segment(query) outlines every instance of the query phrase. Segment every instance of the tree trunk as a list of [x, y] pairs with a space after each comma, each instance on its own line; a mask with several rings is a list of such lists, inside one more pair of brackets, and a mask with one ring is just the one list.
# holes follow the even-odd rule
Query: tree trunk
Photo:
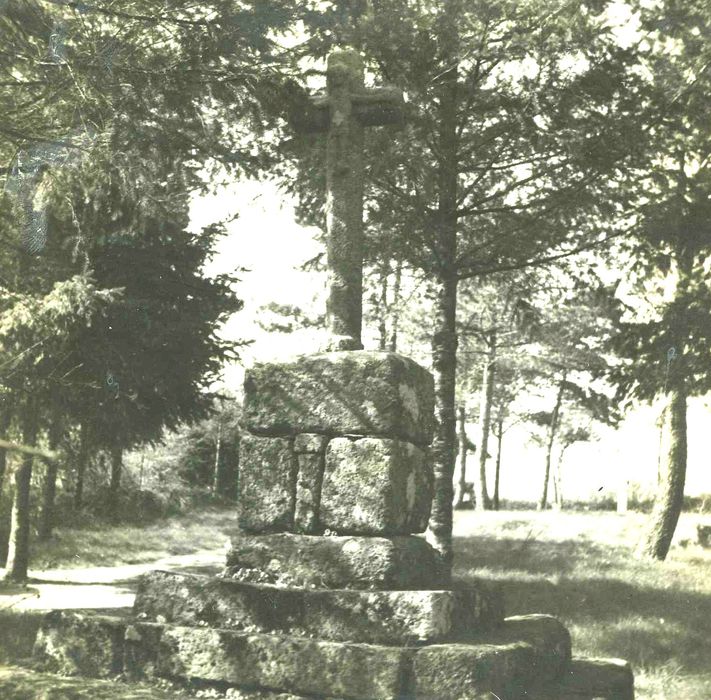
[[111, 462], [110, 465], [111, 469], [109, 487], [109, 507], [111, 514], [116, 513], [118, 505], [121, 478], [123, 449], [119, 446], [112, 446], [110, 453]]
[[461, 508], [464, 504], [464, 497], [466, 489], [466, 466], [468, 447], [468, 442], [466, 433], [465, 420], [466, 419], [464, 406], [460, 406], [458, 411], [459, 415], [459, 428], [458, 432], [459, 440], [459, 485], [457, 497], [456, 508]]
[[[9, 429], [12, 417], [8, 408], [6, 407], [0, 414], [0, 438], [6, 438], [8, 429]], [[2, 490], [2, 486], [3, 486], [7, 463], [7, 448], [0, 448], [0, 493]]]
[[491, 409], [495, 378], [495, 368], [497, 345], [496, 330], [489, 331], [487, 342], [488, 346], [487, 357], [484, 371], [481, 394], [480, 416], [479, 472], [477, 481], [476, 508], [480, 510], [486, 510], [492, 508], [488, 494], [486, 472], [486, 465], [488, 453], [488, 445], [491, 423]]
[[663, 561], [667, 556], [683, 505], [687, 453], [686, 394], [683, 381], [679, 381], [677, 386], [668, 392], [669, 402], [665, 417], [666, 446], [662, 464], [662, 480], [655, 502], [646, 533], [638, 549], [638, 554]]
[[79, 511], [83, 506], [83, 498], [85, 474], [89, 456], [89, 426], [87, 421], [83, 420], [80, 425], [79, 445], [79, 449], [77, 457], [77, 463], [76, 480], [74, 496], [74, 508]]
[[382, 262], [380, 268], [379, 280], [380, 284], [380, 296], [378, 302], [378, 321], [379, 343], [379, 350], [383, 351], [387, 350], [388, 343], [387, 330], [388, 304], [388, 266], [386, 262]]
[[500, 417], [497, 422], [497, 451], [495, 473], [495, 479], [493, 501], [493, 509], [498, 511], [500, 507], [500, 475], [503, 433], [503, 419]]
[[434, 494], [427, 538], [440, 555], [442, 574], [450, 576], [453, 558], [452, 541], [453, 474], [456, 457], [456, 428], [455, 401], [457, 346], [456, 317], [458, 276], [457, 271], [457, 212], [458, 154], [457, 109], [458, 43], [456, 2], [449, 2], [440, 39], [447, 48], [450, 58], [444, 61], [446, 68], [439, 78], [438, 93], [439, 97], [438, 170], [438, 205], [434, 220], [434, 258], [437, 263], [433, 317], [432, 363], [435, 385], [435, 409], [436, 427], [431, 451], [434, 473]]
[[397, 352], [397, 346], [399, 329], [401, 285], [402, 277], [402, 261], [398, 259], [395, 265], [395, 271], [392, 301], [390, 307], [391, 331], [389, 345], [388, 349], [392, 352]]
[[[54, 511], [56, 492], [56, 484], [59, 465], [58, 460], [47, 460], [46, 469], [42, 489], [42, 503], [38, 528], [38, 539], [45, 542], [51, 538], [54, 525]], [[56, 453], [61, 438], [62, 424], [59, 417], [55, 415], [50, 426], [49, 441], [49, 450]]]
[[[645, 534], [637, 549], [639, 555], [664, 561], [668, 553], [683, 505], [687, 455], [687, 426], [686, 417], [687, 403], [686, 374], [687, 370], [684, 349], [688, 332], [688, 325], [682, 311], [673, 317], [670, 337], [674, 339], [674, 355], [668, 355], [665, 388], [667, 396], [667, 407], [663, 415], [660, 445], [660, 479], [654, 505]], [[693, 256], [690, 249], [680, 245], [675, 252], [678, 266], [678, 278], [674, 301], [683, 308], [693, 268]]]
[[[29, 560], [30, 500], [30, 496], [33, 460], [33, 454], [24, 453], [14, 473], [14, 493], [11, 518], [11, 526], [6, 567], [6, 579], [21, 583], [27, 580]], [[36, 441], [38, 420], [36, 411], [32, 403], [26, 408], [22, 420], [23, 441], [26, 445], [34, 446]]]
[[436, 427], [431, 451], [434, 470], [434, 494], [429, 525], [431, 543], [440, 554], [445, 572], [450, 571], [453, 559], [452, 544], [452, 524], [453, 474], [456, 455], [455, 396], [457, 338], [455, 324], [457, 279], [445, 279], [440, 282], [437, 297], [437, 309], [433, 339], [433, 367], [435, 382], [435, 405]]
[[554, 502], [554, 508], [557, 510], [563, 510], [564, 504], [562, 490], [562, 465], [565, 452], [569, 445], [565, 443], [561, 448], [553, 474]]
[[224, 495], [226, 490], [226, 476], [225, 461], [222, 457], [222, 424], [218, 422], [218, 428], [215, 445], [215, 458], [214, 463], [213, 486], [212, 490], [213, 496]]
[[565, 372], [560, 382], [555, 405], [552, 413], [547, 446], [546, 449], [546, 456], [543, 487], [541, 498], [538, 505], [538, 510], [546, 510], [548, 503], [548, 490], [550, 478], [552, 452], [559, 420], [559, 416], [567, 375]]

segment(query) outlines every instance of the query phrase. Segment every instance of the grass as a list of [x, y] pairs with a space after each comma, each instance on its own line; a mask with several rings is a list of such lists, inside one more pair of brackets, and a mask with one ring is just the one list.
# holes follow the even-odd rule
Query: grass
[[208, 507], [159, 520], [149, 525], [109, 525], [68, 528], [57, 528], [56, 533], [49, 542], [33, 542], [31, 568], [36, 569], [63, 568], [77, 568], [93, 566], [112, 566], [149, 562], [170, 555], [189, 554], [200, 550], [220, 548], [227, 543], [229, 533], [237, 527], [235, 506]]
[[[631, 554], [644, 526], [644, 516], [633, 513], [623, 516], [612, 513], [546, 513], [524, 512], [478, 513], [458, 511], [455, 526], [456, 575], [462, 578], [481, 578], [498, 581], [504, 589], [507, 614], [546, 613], [559, 617], [571, 631], [575, 655], [627, 658], [634, 666], [638, 700], [708, 700], [711, 696], [711, 552], [692, 545], [674, 546], [666, 562], [639, 561]], [[698, 515], [683, 515], [678, 531], [678, 540], [690, 539]]]

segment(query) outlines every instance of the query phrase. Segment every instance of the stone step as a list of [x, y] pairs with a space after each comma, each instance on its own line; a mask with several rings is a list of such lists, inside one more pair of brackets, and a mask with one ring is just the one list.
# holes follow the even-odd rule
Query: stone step
[[289, 693], [343, 698], [347, 700], [395, 700], [400, 698], [403, 680], [408, 675], [413, 649], [319, 641], [303, 638], [137, 622], [130, 623], [119, 618], [53, 612], [46, 617], [39, 631], [34, 656], [49, 670], [67, 675], [112, 678], [122, 673], [133, 679], [160, 677], [190, 679], [258, 690], [262, 689]]
[[504, 618], [502, 597], [493, 587], [472, 585], [454, 590], [385, 591], [319, 590], [252, 584], [212, 577], [157, 571], [142, 577], [135, 599], [134, 614], [153, 620], [159, 619], [172, 624], [194, 626], [206, 625], [215, 628], [316, 637], [326, 640], [398, 645], [429, 643], [449, 640], [500, 625]]
[[634, 677], [630, 664], [626, 661], [618, 659], [609, 659], [579, 658], [573, 660], [564, 674], [559, 683], [538, 696], [538, 700], [634, 700]]
[[567, 632], [557, 620], [543, 615], [508, 619], [497, 632], [479, 636], [466, 643], [442, 644], [417, 648], [331, 642], [280, 635], [256, 634], [202, 627], [185, 627], [68, 613], [50, 613], [43, 622], [35, 645], [36, 657], [50, 669], [65, 674], [113, 677], [122, 673], [132, 678], [151, 677], [183, 678], [251, 689], [348, 700], [476, 700], [484, 699], [519, 700], [525, 697], [527, 687], [560, 680], [570, 660], [570, 640]]
[[448, 585], [438, 568], [435, 550], [422, 538], [413, 536], [387, 537], [357, 537], [339, 536], [323, 537], [285, 533], [262, 535], [239, 533], [232, 540], [232, 546], [227, 555], [227, 574], [233, 578], [260, 583], [271, 583], [290, 586], [336, 589], [372, 589], [395, 590], [441, 589]]
[[570, 634], [557, 619], [543, 614], [508, 618], [497, 633], [475, 637], [467, 643], [435, 645], [421, 648], [414, 657], [412, 696], [418, 700], [516, 700], [530, 697], [527, 690], [559, 680], [570, 662], [571, 650]]

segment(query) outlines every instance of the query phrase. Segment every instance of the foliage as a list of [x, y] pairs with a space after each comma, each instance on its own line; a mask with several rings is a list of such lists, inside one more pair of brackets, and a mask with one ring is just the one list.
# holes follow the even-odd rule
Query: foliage
[[212, 493], [215, 485], [215, 473], [218, 438], [220, 442], [220, 460], [228, 467], [229, 479], [232, 485], [230, 492], [216, 495], [234, 498], [236, 494], [237, 467], [239, 459], [240, 428], [241, 408], [234, 399], [221, 398], [215, 400], [208, 416], [196, 422], [181, 424], [175, 431], [167, 431], [156, 445], [143, 447], [127, 455], [127, 465], [133, 480], [137, 481], [140, 473], [140, 486], [156, 492], [196, 490]]
[[[597, 243], [611, 232], [607, 223], [621, 212], [623, 203], [610, 185], [610, 176], [618, 174], [636, 140], [635, 119], [639, 119], [633, 53], [618, 46], [604, 29], [605, 18], [593, 7], [551, 3], [447, 3], [443, 5], [402, 1], [374, 5], [348, 19], [352, 43], [364, 51], [370, 69], [383, 81], [403, 88], [408, 97], [405, 129], [367, 130], [366, 216], [370, 256], [392, 257], [395, 251], [417, 267], [432, 272], [440, 265], [434, 238], [443, 154], [436, 138], [442, 121], [438, 91], [451, 58], [457, 62], [457, 170], [461, 180], [454, 213], [459, 222], [457, 272], [463, 278], [527, 264], [560, 251]], [[314, 136], [291, 141], [284, 153], [298, 159], [300, 177], [284, 184], [300, 196], [302, 220], [323, 225], [323, 152]], [[323, 57], [345, 31], [335, 6], [326, 2], [322, 17], [309, 16], [311, 35], [299, 48], [298, 56]], [[446, 45], [443, 30], [449, 20], [457, 22], [459, 49]]]
[[710, 29], [708, 13], [697, 3], [661, 2], [637, 7], [643, 33], [640, 49], [645, 69], [653, 90], [650, 101], [655, 119], [649, 131], [649, 146], [643, 160], [635, 162], [631, 172], [638, 198], [638, 212], [634, 227], [635, 236], [618, 252], [629, 259], [628, 312], [621, 321], [616, 349], [626, 359], [615, 374], [621, 396], [649, 400], [666, 391], [670, 367], [683, 361], [685, 387], [688, 394], [703, 394], [711, 388], [707, 359], [711, 350], [711, 298], [708, 286], [708, 264], [711, 254], [711, 210], [708, 205], [711, 188], [708, 112], [709, 106], [708, 48], [703, 38]]

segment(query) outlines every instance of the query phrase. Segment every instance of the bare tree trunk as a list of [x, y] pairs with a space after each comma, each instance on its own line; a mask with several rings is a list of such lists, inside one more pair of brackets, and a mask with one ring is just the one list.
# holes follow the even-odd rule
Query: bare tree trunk
[[391, 330], [389, 348], [390, 352], [397, 352], [397, 346], [399, 329], [400, 313], [401, 282], [402, 278], [402, 260], [397, 259], [395, 266], [395, 272], [393, 288], [393, 295], [390, 307]]
[[495, 473], [495, 480], [493, 500], [493, 509], [498, 511], [500, 507], [500, 474], [502, 450], [503, 432], [503, 418], [499, 417], [497, 424], [497, 451]]
[[[8, 407], [5, 407], [0, 414], [0, 438], [6, 438], [6, 435], [11, 423], [12, 417]], [[0, 448], [0, 492], [2, 489], [7, 463], [7, 448]]]
[[436, 427], [431, 451], [434, 473], [434, 494], [427, 538], [440, 555], [443, 575], [450, 576], [453, 558], [452, 539], [453, 474], [456, 457], [456, 426], [455, 401], [457, 346], [456, 316], [458, 279], [457, 268], [457, 223], [458, 147], [457, 114], [458, 42], [456, 2], [450, 2], [440, 38], [445, 41], [452, 58], [439, 80], [439, 126], [438, 141], [440, 161], [438, 176], [438, 207], [435, 216], [435, 258], [438, 262], [435, 283], [435, 297], [433, 314], [432, 364], [435, 383], [435, 407]]
[[553, 474], [554, 504], [554, 508], [557, 510], [562, 510], [564, 506], [564, 502], [562, 490], [562, 465], [565, 452], [569, 446], [568, 444], [563, 444], [561, 448]]
[[[14, 491], [8, 552], [6, 566], [6, 579], [16, 582], [25, 582], [27, 578], [29, 562], [30, 499], [31, 482], [33, 462], [33, 455], [29, 453], [24, 453], [14, 473]], [[23, 442], [29, 446], [34, 446], [36, 441], [38, 421], [37, 413], [31, 401], [29, 406], [25, 409], [22, 419], [22, 426]]]
[[218, 421], [218, 427], [215, 445], [215, 456], [214, 467], [213, 486], [212, 490], [213, 496], [224, 495], [227, 487], [226, 480], [226, 476], [225, 461], [222, 457], [222, 423]]
[[560, 409], [563, 397], [567, 373], [564, 373], [560, 383], [554, 408], [552, 413], [547, 446], [546, 449], [546, 456], [543, 488], [541, 497], [538, 507], [539, 510], [546, 510], [548, 503], [548, 490], [550, 478], [551, 468], [552, 451], [558, 426]]
[[435, 381], [435, 403], [436, 429], [431, 451], [434, 470], [434, 494], [429, 524], [430, 542], [440, 554], [445, 573], [451, 570], [453, 557], [452, 544], [452, 525], [453, 475], [456, 452], [455, 400], [456, 362], [457, 336], [455, 323], [457, 278], [443, 279], [439, 285], [433, 344], [433, 366]]
[[[59, 465], [58, 460], [47, 460], [46, 469], [42, 489], [42, 503], [38, 528], [38, 539], [45, 542], [51, 538], [54, 525], [54, 510], [56, 494], [56, 483]], [[58, 415], [54, 415], [52, 421], [49, 434], [49, 450], [56, 453], [61, 438], [62, 422]]]
[[111, 464], [110, 462], [111, 469], [109, 487], [109, 500], [111, 512], [115, 512], [118, 504], [121, 478], [123, 450], [121, 446], [113, 446], [110, 452]]
[[85, 418], [80, 424], [79, 447], [77, 458], [76, 480], [74, 496], [74, 507], [77, 511], [83, 507], [84, 484], [86, 471], [89, 455], [89, 427], [88, 422]]
[[388, 343], [387, 330], [388, 304], [388, 266], [387, 262], [382, 262], [380, 268], [379, 280], [380, 284], [380, 296], [378, 302], [378, 321], [379, 343], [379, 350], [383, 351], [387, 350]]
[[488, 445], [491, 423], [491, 410], [495, 378], [495, 367], [497, 347], [497, 339], [496, 330], [491, 330], [488, 335], [487, 342], [488, 348], [486, 362], [484, 370], [481, 394], [480, 416], [479, 472], [476, 487], [476, 510], [486, 510], [491, 508], [487, 485], [486, 465], [488, 453]]
[[662, 461], [662, 480], [655, 502], [646, 533], [638, 549], [638, 553], [644, 556], [664, 561], [668, 553], [683, 505], [686, 470], [687, 444], [686, 405], [686, 394], [683, 382], [679, 384], [668, 392], [669, 402], [665, 417], [666, 448]]
[[466, 466], [468, 447], [468, 440], [466, 434], [466, 429], [465, 425], [466, 419], [464, 406], [460, 406], [458, 410], [459, 418], [458, 420], [459, 426], [458, 434], [459, 438], [459, 486], [455, 508], [461, 508], [464, 504], [464, 497], [466, 489]]

